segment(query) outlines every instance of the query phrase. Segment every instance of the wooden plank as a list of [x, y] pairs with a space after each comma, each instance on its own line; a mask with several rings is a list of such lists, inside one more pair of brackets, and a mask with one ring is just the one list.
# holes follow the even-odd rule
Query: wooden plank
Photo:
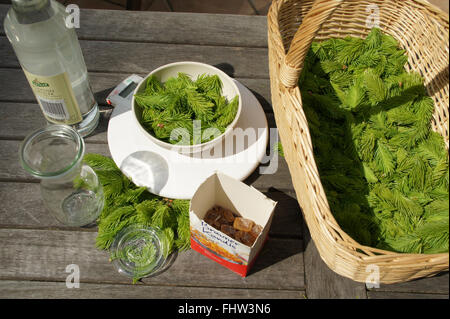
[[[22, 70], [20, 69], [0, 69], [0, 77], [4, 80], [2, 84], [5, 88], [0, 91], [0, 101], [32, 103], [36, 103], [35, 97], [28, 83]], [[106, 105], [106, 97], [114, 88], [118, 84], [127, 76], [123, 74], [90, 73], [89, 76], [90, 82], [97, 101], [99, 104]]]
[[444, 273], [440, 274], [433, 277], [414, 280], [409, 282], [386, 285], [388, 284], [381, 284], [379, 288], [374, 288], [369, 290], [376, 293], [381, 292], [404, 293], [411, 293], [434, 294], [449, 294], [449, 272]]
[[[28, 228], [51, 229], [57, 229], [61, 230], [74, 228], [65, 226], [56, 220], [47, 210], [42, 202], [39, 185], [38, 183], [0, 183], [0, 201], [2, 204], [0, 207], [0, 228]], [[274, 215], [269, 236], [276, 237], [302, 238], [302, 223], [301, 214], [296, 200], [281, 192], [277, 191], [272, 191], [264, 194], [278, 202]], [[96, 227], [88, 230], [96, 231]]]
[[305, 274], [306, 291], [308, 299], [331, 299], [365, 299], [367, 298], [365, 285], [341, 276], [332, 271], [322, 260], [310, 236], [309, 230], [308, 230], [304, 222], [304, 238], [305, 248], [304, 252]]
[[46, 209], [42, 200], [40, 191], [40, 187], [38, 183], [0, 183], [0, 200], [2, 204], [0, 208], [0, 227], [13, 227], [17, 228], [38, 227], [50, 228], [51, 227], [60, 227], [61, 225]]
[[[0, 78], [4, 79], [3, 84], [3, 88], [0, 92], [0, 101], [18, 102], [27, 103], [32, 103], [36, 104], [35, 98], [21, 69], [0, 69]], [[90, 82], [97, 102], [101, 105], [106, 106], [106, 97], [114, 88], [118, 84], [129, 74], [105, 73], [91, 73], [89, 75]], [[243, 84], [252, 91], [266, 112], [272, 112], [270, 89], [270, 83], [268, 79], [259, 79], [237, 78], [235, 79]], [[141, 77], [147, 75], [140, 73]]]
[[[0, 128], [0, 139], [19, 140], [23, 140], [27, 134], [46, 125], [47, 123], [38, 104], [36, 103], [22, 103], [0, 102], [0, 117], [3, 122]], [[100, 106], [100, 119], [99, 124], [92, 134], [85, 138], [85, 141], [89, 143], [107, 143], [107, 131], [109, 118], [113, 108]]]
[[[220, 66], [225, 72], [234, 77], [255, 78], [269, 78], [267, 48], [253, 48], [206, 46], [173, 44], [121, 42], [103, 41], [82, 41], [80, 43], [88, 71], [119, 73], [148, 73], [158, 67], [172, 62], [185, 61], [195, 61]], [[16, 67], [20, 66], [9, 42], [6, 37], [0, 37], [0, 67]]]
[[[76, 30], [80, 39], [149, 42], [207, 45], [255, 47], [267, 47], [267, 18], [259, 16], [244, 16], [240, 15], [183, 13], [151, 12], [127, 12], [111, 10], [82, 10], [80, 16], [80, 28]], [[9, 6], [0, 5], [0, 20], [3, 21]], [[0, 34], [4, 35], [4, 30], [0, 27]]]
[[414, 293], [392, 292], [386, 292], [368, 291], [367, 294], [369, 299], [449, 299], [449, 295], [437, 294], [432, 294]]
[[103, 284], [82, 283], [79, 288], [67, 289], [65, 282], [19, 281], [0, 280], [0, 298], [9, 299], [101, 299], [192, 299], [190, 298], [200, 299], [304, 299], [304, 291], [300, 290], [295, 291], [279, 290], [245, 289], [216, 288], [206, 287], [151, 286], [141, 285]]
[[[34, 230], [15, 229], [0, 229], [0, 279], [9, 280], [64, 281], [67, 275], [65, 271], [67, 264], [78, 264], [80, 271], [80, 282], [101, 283], [130, 283], [130, 278], [120, 275], [108, 261], [108, 253], [95, 248], [96, 232], [86, 231]], [[304, 279], [302, 245], [301, 240], [271, 238], [266, 243], [248, 276], [243, 278], [213, 261], [192, 250], [179, 253], [174, 262], [163, 272], [156, 276], [143, 279], [144, 284], [159, 285], [200, 286], [205, 287], [303, 290], [304, 286]]]
[[[34, 180], [21, 166], [19, 162], [19, 156], [18, 154], [21, 141], [0, 140], [0, 180], [8, 180], [27, 181]], [[100, 144], [86, 143], [86, 153], [96, 153], [108, 156], [110, 155], [108, 145], [106, 144]]]

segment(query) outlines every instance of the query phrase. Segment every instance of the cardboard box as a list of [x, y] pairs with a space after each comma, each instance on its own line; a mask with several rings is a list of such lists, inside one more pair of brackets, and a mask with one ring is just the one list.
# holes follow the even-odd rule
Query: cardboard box
[[[221, 173], [215, 173], [205, 180], [199, 187], [191, 200], [190, 207], [190, 216], [191, 248], [235, 272], [245, 277], [267, 239], [272, 220], [274, 209], [277, 203], [267, 197], [257, 190], [235, 179]], [[247, 246], [221, 232], [208, 224], [203, 219], [207, 212], [216, 205], [228, 209], [243, 217], [251, 220], [264, 228], [254, 243], [252, 247]]]

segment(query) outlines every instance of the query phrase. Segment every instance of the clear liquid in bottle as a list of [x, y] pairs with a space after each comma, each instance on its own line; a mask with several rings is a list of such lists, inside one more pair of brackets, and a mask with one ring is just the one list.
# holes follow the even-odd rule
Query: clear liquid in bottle
[[6, 34], [13, 47], [19, 61], [47, 121], [51, 123], [72, 125], [83, 137], [89, 134], [98, 126], [99, 116], [98, 106], [89, 83], [88, 74], [75, 29], [66, 27], [66, 19], [67, 15], [64, 6], [53, 0], [12, 0], [13, 6], [8, 12], [4, 22], [4, 26]]

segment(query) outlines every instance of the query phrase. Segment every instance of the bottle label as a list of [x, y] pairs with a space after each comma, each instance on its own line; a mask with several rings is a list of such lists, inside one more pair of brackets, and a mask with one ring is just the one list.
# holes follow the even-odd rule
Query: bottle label
[[66, 72], [51, 77], [40, 76], [30, 73], [24, 69], [24, 72], [46, 119], [50, 122], [58, 124], [65, 124], [70, 125], [78, 123], [82, 121], [82, 116], [77, 102], [68, 76]]

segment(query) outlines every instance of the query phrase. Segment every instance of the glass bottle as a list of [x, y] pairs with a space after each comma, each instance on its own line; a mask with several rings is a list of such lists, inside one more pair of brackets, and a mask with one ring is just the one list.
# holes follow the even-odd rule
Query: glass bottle
[[50, 123], [72, 125], [83, 137], [89, 134], [97, 127], [99, 120], [99, 110], [89, 83], [86, 66], [75, 30], [66, 26], [67, 15], [64, 6], [53, 0], [12, 0], [12, 7], [8, 12], [4, 22], [5, 32], [16, 54], [22, 68], [37, 100], [46, 119]]
[[41, 180], [40, 187], [43, 200], [46, 207], [61, 223], [75, 227], [88, 225], [96, 220], [103, 208], [104, 202], [103, 189], [95, 172], [91, 167], [83, 163], [83, 158], [85, 150], [85, 145], [82, 137], [71, 127], [64, 125], [49, 125], [46, 127], [38, 130], [27, 136], [20, 146], [19, 156], [22, 167], [29, 173]]

